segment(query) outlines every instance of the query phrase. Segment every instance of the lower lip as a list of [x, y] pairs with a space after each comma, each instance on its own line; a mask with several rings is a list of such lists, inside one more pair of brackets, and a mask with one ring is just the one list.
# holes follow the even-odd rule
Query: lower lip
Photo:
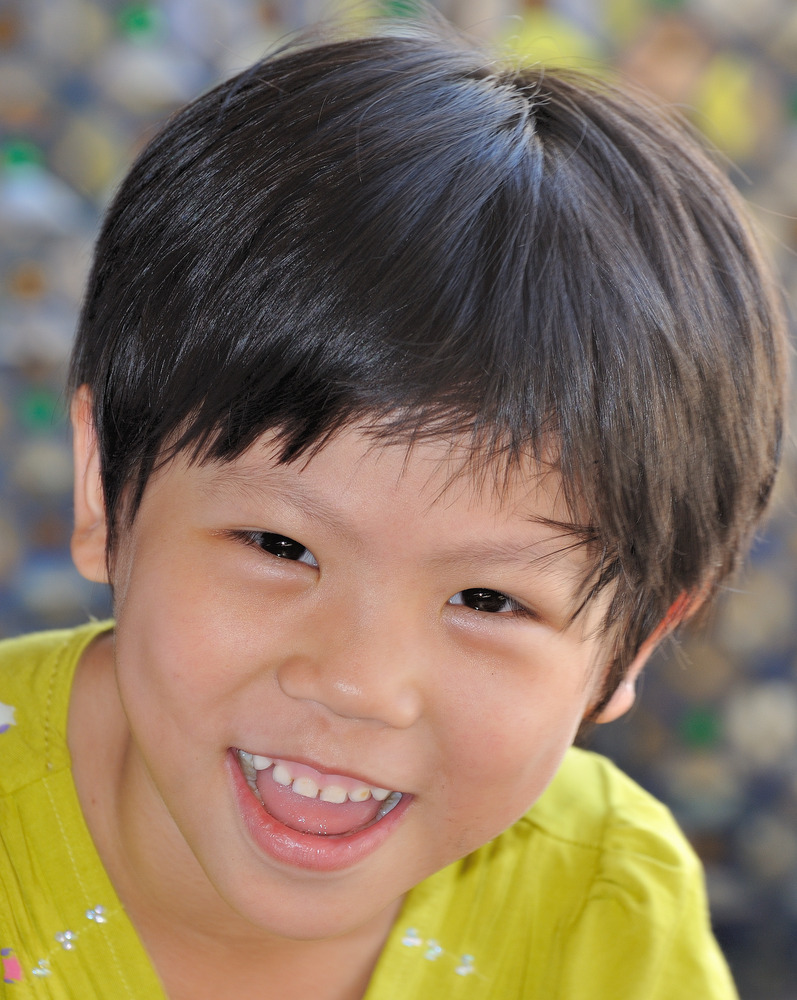
[[380, 848], [400, 824], [412, 800], [412, 796], [404, 794], [397, 805], [381, 819], [366, 828], [350, 834], [324, 836], [299, 832], [281, 823], [267, 813], [247, 783], [240, 768], [236, 751], [231, 749], [228, 753], [227, 764], [241, 817], [250, 836], [261, 851], [272, 858], [293, 867], [317, 871], [337, 871], [353, 866]]

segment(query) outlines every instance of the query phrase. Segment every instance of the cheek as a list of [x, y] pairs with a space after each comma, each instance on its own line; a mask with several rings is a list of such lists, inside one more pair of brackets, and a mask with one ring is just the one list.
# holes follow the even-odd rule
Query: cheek
[[448, 788], [453, 804], [452, 817], [472, 832], [474, 841], [490, 838], [512, 823], [532, 805], [552, 779], [568, 747], [572, 744], [590, 701], [592, 672], [589, 651], [580, 646], [574, 650], [559, 642], [556, 649], [537, 650], [534, 657], [529, 649], [524, 662], [511, 665], [514, 669], [488, 670], [462, 677], [457, 698], [448, 700], [446, 719], [448, 771]]
[[148, 558], [137, 561], [135, 573], [130, 576], [122, 593], [117, 594], [115, 610], [117, 620], [116, 659], [120, 690], [127, 706], [136, 712], [138, 720], [159, 718], [173, 725], [179, 718], [203, 711], [222, 677], [230, 674], [230, 664], [236, 660], [235, 650], [223, 645], [225, 632], [235, 636], [235, 628], [224, 629], [212, 609], [212, 587], [201, 573], [184, 573], [177, 559]]
[[464, 754], [480, 759], [511, 761], [520, 769], [524, 762], [571, 743], [591, 702], [598, 671], [595, 667], [597, 651], [591, 646], [558, 634], [547, 634], [511, 650], [502, 650], [499, 656], [478, 658], [463, 668], [461, 663], [453, 664], [456, 675], [443, 694], [449, 726], [455, 727]]
[[238, 593], [230, 578], [221, 576], [210, 554], [190, 537], [158, 538], [157, 534], [144, 532], [145, 541], [131, 547], [131, 551], [119, 569], [124, 586], [116, 588], [115, 614], [121, 630], [129, 623], [137, 638], [168, 656], [182, 652], [190, 658], [201, 660], [202, 649], [217, 647], [223, 639], [235, 639], [246, 616], [246, 602], [244, 592]]
[[117, 671], [120, 691], [133, 728], [142, 738], [162, 727], [165, 741], [179, 737], [197, 743], [214, 735], [219, 744], [236, 736], [241, 720], [250, 717], [253, 698], [263, 699], [264, 705], [273, 692], [273, 669], [295, 629], [290, 601], [276, 599], [272, 584], [255, 587], [218, 568], [218, 560], [206, 557], [206, 549], [165, 542], [160, 545], [140, 546], [135, 553], [135, 571], [129, 575], [123, 592], [117, 596]]

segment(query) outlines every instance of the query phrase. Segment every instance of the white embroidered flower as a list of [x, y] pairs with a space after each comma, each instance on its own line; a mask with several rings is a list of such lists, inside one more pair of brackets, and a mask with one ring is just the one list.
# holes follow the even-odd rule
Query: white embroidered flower
[[11, 726], [16, 724], [14, 719], [15, 707], [0, 702], [0, 733], [6, 732]]

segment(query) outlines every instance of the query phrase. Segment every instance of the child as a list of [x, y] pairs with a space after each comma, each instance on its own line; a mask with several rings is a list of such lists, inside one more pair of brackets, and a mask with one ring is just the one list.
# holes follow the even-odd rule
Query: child
[[141, 155], [112, 205], [99, 240], [72, 363], [76, 472], [74, 558], [84, 576], [113, 586], [116, 621], [4, 643], [0, 691], [8, 722], [1, 737], [0, 930], [8, 997], [333, 1000], [435, 997], [646, 1000], [734, 997], [732, 982], [710, 933], [699, 865], [666, 810], [599, 757], [569, 748], [582, 724], [611, 721], [630, 709], [641, 667], [664, 635], [712, 599], [736, 566], [766, 506], [777, 464], [783, 411], [784, 333], [771, 287], [737, 197], [683, 125], [648, 103], [577, 75], [500, 67], [435, 28], [293, 47], [217, 88], [174, 117]]

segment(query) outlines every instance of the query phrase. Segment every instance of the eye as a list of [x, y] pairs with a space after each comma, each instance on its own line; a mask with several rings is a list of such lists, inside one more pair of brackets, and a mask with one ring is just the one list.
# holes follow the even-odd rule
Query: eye
[[476, 611], [494, 614], [532, 615], [530, 611], [508, 596], [496, 590], [485, 588], [469, 588], [454, 595], [448, 603], [454, 605], [462, 605]]
[[304, 563], [314, 567], [318, 567], [318, 562], [309, 550], [299, 542], [286, 536], [268, 532], [245, 532], [245, 538], [248, 543], [261, 549], [276, 557]]

